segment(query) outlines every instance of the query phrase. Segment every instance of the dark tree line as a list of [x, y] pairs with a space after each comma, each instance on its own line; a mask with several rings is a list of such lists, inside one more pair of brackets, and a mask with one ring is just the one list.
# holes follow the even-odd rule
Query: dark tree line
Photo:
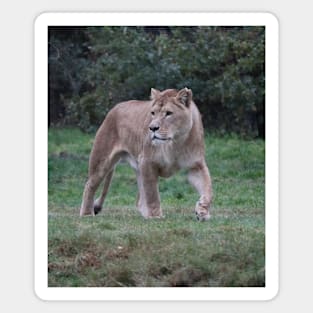
[[132, 99], [148, 99], [151, 87], [159, 89], [187, 87], [193, 89], [194, 99], [202, 114], [204, 124], [206, 129], [222, 134], [232, 132], [245, 136], [265, 138], [265, 27], [49, 27], [49, 125], [75, 125], [86, 131], [94, 131], [98, 127], [110, 108], [120, 101]]

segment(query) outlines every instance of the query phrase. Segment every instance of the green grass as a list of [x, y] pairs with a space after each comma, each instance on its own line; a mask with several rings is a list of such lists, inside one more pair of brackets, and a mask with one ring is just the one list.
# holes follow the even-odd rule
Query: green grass
[[161, 204], [166, 218], [159, 220], [144, 220], [137, 211], [135, 204], [137, 191], [136, 178], [132, 169], [125, 164], [118, 165], [113, 180], [103, 211], [96, 217], [79, 218], [79, 210], [84, 184], [87, 178], [88, 159], [94, 136], [84, 134], [75, 129], [49, 129], [49, 194], [48, 243], [49, 250], [48, 263], [48, 283], [50, 287], [99, 286], [206, 286], [210, 287], [245, 286], [265, 286], [265, 220], [264, 216], [265, 196], [265, 178], [264, 167], [265, 145], [263, 140], [242, 140], [236, 137], [219, 138], [206, 136], [206, 157], [213, 181], [214, 203], [210, 221], [201, 223], [196, 221], [193, 211], [198, 195], [188, 183], [184, 171], [169, 179], [160, 179]]

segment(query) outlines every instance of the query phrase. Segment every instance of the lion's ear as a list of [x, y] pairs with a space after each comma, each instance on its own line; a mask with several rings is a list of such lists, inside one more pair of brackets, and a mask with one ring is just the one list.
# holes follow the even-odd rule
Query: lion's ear
[[189, 89], [185, 87], [185, 88], [180, 90], [177, 95], [176, 98], [179, 102], [183, 104], [188, 108], [192, 100], [192, 93], [191, 89]]
[[156, 89], [152, 88], [151, 89], [151, 93], [150, 98], [151, 100], [155, 99], [160, 95], [160, 91]]

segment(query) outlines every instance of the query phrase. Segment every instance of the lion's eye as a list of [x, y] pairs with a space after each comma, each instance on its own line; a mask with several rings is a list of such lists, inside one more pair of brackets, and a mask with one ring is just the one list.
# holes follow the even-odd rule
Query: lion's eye
[[154, 110], [153, 112], [152, 110], [151, 115], [154, 116], [155, 114]]
[[173, 114], [174, 113], [170, 111], [166, 111], [166, 116], [169, 116]]

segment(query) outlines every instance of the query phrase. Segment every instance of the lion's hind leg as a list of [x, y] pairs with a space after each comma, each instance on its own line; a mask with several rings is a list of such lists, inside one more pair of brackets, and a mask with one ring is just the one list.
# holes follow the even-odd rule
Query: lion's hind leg
[[102, 209], [105, 198], [109, 189], [112, 178], [113, 177], [114, 169], [113, 169], [105, 176], [104, 180], [104, 184], [102, 192], [100, 196], [94, 202], [93, 208], [94, 210], [94, 214], [97, 215]]
[[80, 211], [80, 216], [89, 215], [95, 215], [95, 213], [93, 209], [93, 203], [94, 195], [97, 189], [101, 182], [103, 177], [99, 175], [93, 175], [88, 178], [88, 179], [85, 185], [83, 196], [83, 199]]
[[[120, 159], [120, 151], [112, 149], [112, 152], [106, 157], [102, 158], [100, 157], [96, 158], [92, 156], [91, 157], [89, 172], [89, 177], [85, 186], [83, 195], [83, 199], [80, 212], [80, 216], [89, 215], [95, 215], [99, 213], [102, 207], [105, 198], [108, 191], [113, 174], [115, 165]], [[104, 185], [102, 193], [100, 197], [94, 202], [95, 193], [99, 186], [104, 179]]]

